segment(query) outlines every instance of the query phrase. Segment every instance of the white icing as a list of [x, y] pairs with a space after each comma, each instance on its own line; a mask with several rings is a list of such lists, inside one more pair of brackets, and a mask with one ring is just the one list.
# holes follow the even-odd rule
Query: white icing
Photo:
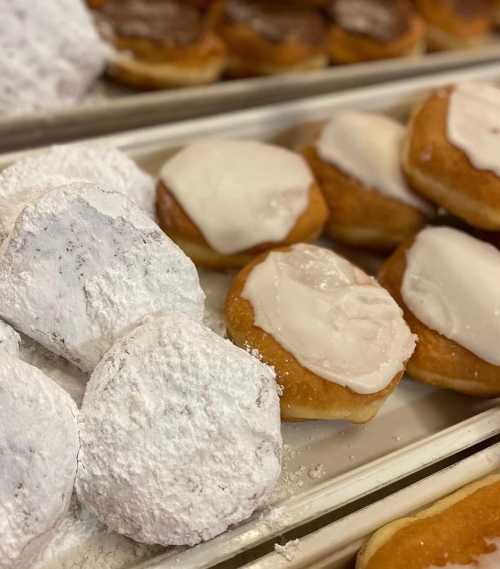
[[268, 498], [279, 476], [281, 440], [279, 403], [273, 371], [252, 356], [185, 316], [171, 313], [151, 318], [113, 346], [96, 368], [88, 385], [81, 412], [81, 445], [77, 485], [78, 497], [110, 528], [143, 543], [192, 545], [220, 534], [230, 526], [245, 519]]
[[315, 246], [298, 244], [286, 252], [273, 252], [251, 271], [241, 295], [251, 302], [255, 316], [255, 324], [270, 334], [306, 368], [327, 380], [339, 384], [359, 393], [374, 393], [384, 389], [404, 366], [414, 349], [415, 341], [403, 319], [401, 310], [386, 290], [379, 286], [375, 280], [340, 256], [329, 250]]
[[[20, 336], [14, 329], [0, 319], [0, 352], [3, 351], [14, 357], [19, 357]], [[1, 354], [0, 359], [1, 361]]]
[[465, 153], [475, 168], [485, 170], [490, 170], [500, 177], [500, 154], [498, 150], [500, 143], [500, 88], [484, 83], [462, 83], [455, 87], [450, 96], [447, 125], [447, 135], [450, 142]]
[[0, 113], [11, 112], [24, 112], [74, 103], [81, 98], [104, 68], [107, 50], [97, 34], [83, 0], [0, 0]]
[[134, 162], [118, 149], [102, 143], [81, 143], [56, 146], [49, 148], [46, 152], [20, 160], [0, 173], [0, 242], [7, 237], [17, 216], [24, 206], [42, 193], [75, 181], [83, 181], [90, 182], [123, 194], [130, 198], [153, 219], [155, 219], [155, 186], [153, 178], [140, 170]]
[[238, 140], [207, 139], [188, 146], [167, 162], [161, 170], [161, 178], [202, 233], [212, 248], [222, 254], [236, 253], [266, 242], [279, 242], [285, 239], [308, 204], [309, 191], [313, 178], [305, 160], [299, 155], [283, 148], [258, 142]]
[[74, 182], [45, 194], [25, 207], [19, 216], [9, 237], [0, 248], [0, 317], [50, 350], [66, 358], [84, 371], [91, 371], [116, 339], [148, 315], [161, 310], [177, 310], [201, 321], [203, 314], [204, 296], [193, 264], [140, 209], [123, 196], [85, 183]]
[[348, 111], [337, 111], [323, 129], [316, 144], [316, 150], [323, 160], [336, 166], [347, 174], [357, 179], [364, 185], [427, 213], [431, 211], [430, 206], [411, 191], [401, 170], [401, 152], [406, 130], [400, 123], [386, 116], [364, 112]]
[[39, 370], [3, 353], [0, 359], [0, 569], [23, 569], [29, 567], [48, 542], [55, 527], [65, 514], [69, 505], [76, 474], [79, 442], [77, 428], [77, 409], [70, 397]]
[[443, 566], [431, 566], [427, 569], [496, 569], [500, 566], [500, 539], [496, 538], [494, 539], [487, 539], [485, 540], [488, 545], [494, 545], [495, 549], [492, 552], [483, 554], [475, 558], [473, 562], [469, 564], [459, 564], [449, 563]]
[[500, 252], [494, 247], [455, 229], [444, 227], [424, 229], [418, 236], [407, 254], [407, 266], [401, 289], [404, 302], [417, 318], [427, 326], [459, 344], [491, 364], [500, 365], [500, 274]]

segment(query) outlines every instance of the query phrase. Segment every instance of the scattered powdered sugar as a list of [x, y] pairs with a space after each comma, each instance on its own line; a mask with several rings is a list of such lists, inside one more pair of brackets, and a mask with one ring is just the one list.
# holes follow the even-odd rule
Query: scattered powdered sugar
[[91, 371], [116, 339], [136, 325], [146, 316], [164, 310], [182, 311], [199, 322], [203, 314], [204, 297], [194, 265], [170, 239], [136, 206], [121, 194], [101, 189], [93, 184], [74, 182], [46, 193], [26, 206], [17, 218], [9, 238], [0, 251], [0, 316], [53, 352], [68, 359], [83, 371]]
[[99, 37], [83, 0], [0, 0], [0, 113], [24, 112], [74, 103], [83, 96], [104, 68], [107, 49]]
[[276, 393], [274, 375], [270, 369], [231, 343], [183, 315], [170, 313], [147, 319], [131, 333], [117, 342], [106, 354], [95, 370], [88, 385], [81, 411], [81, 444], [77, 488], [79, 497], [109, 528], [142, 542], [169, 545], [192, 545], [220, 534], [230, 526], [246, 519], [267, 500], [280, 474], [281, 435], [278, 397]]
[[0, 351], [3, 351], [14, 357], [18, 357], [19, 354], [20, 338], [19, 334], [10, 326], [6, 323], [0, 320]]
[[322, 478], [326, 475], [325, 467], [324, 465], [320, 463], [313, 466], [309, 468], [308, 473], [309, 478], [313, 479], [314, 480], [318, 480]]
[[291, 562], [294, 558], [297, 553], [299, 546], [299, 539], [295, 539], [287, 542], [284, 546], [276, 543], [274, 546], [274, 550], [279, 554], [283, 556], [287, 561]]

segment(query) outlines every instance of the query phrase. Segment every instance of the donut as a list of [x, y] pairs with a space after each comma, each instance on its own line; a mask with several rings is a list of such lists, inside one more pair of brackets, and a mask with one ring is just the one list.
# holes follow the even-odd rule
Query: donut
[[490, 230], [500, 230], [500, 161], [497, 150], [500, 139], [500, 89], [488, 84], [476, 83], [465, 83], [434, 92], [417, 107], [412, 116], [403, 153], [403, 167], [411, 185], [418, 193], [475, 227]]
[[2, 475], [0, 479], [0, 509], [2, 513], [0, 537], [0, 569], [25, 569], [31, 566], [50, 540], [56, 527], [68, 510], [76, 474], [79, 445], [77, 419], [78, 410], [69, 396], [39, 370], [3, 352], [0, 356], [0, 455], [2, 459]]
[[48, 192], [26, 205], [17, 218], [10, 234], [0, 250], [0, 317], [53, 352], [67, 359], [83, 371], [90, 372], [117, 338], [139, 322], [148, 314], [167, 309], [183, 312], [198, 320], [202, 319], [204, 297], [194, 265], [136, 205], [122, 195], [85, 182], [74, 182]]
[[107, 52], [94, 27], [90, 16], [82, 0], [15, 0], [15, 10], [12, 2], [2, 2], [0, 9], [0, 90], [0, 113], [22, 113], [64, 106], [78, 102], [87, 92], [104, 69]]
[[218, 30], [228, 49], [228, 62], [227, 73], [234, 77], [241, 77], [276, 74], [294, 71], [300, 71], [323, 68], [328, 64], [327, 49], [327, 29], [322, 14], [306, 5], [286, 4], [277, 0], [225, 0], [222, 16], [219, 21]]
[[6, 353], [13, 357], [19, 357], [20, 335], [10, 326], [6, 323], [0, 320], [0, 353]]
[[330, 58], [334, 63], [347, 64], [421, 54], [424, 50], [425, 27], [422, 20], [415, 12], [408, 0], [330, 0], [327, 11], [331, 23], [329, 33], [328, 45]]
[[108, 0], [94, 12], [102, 36], [113, 45], [116, 51], [108, 67], [108, 74], [114, 79], [124, 84], [143, 89], [157, 89], [213, 83], [218, 79], [225, 66], [225, 46], [212, 30], [212, 11], [181, 0]]
[[160, 225], [196, 264], [209, 269], [240, 268], [261, 252], [277, 246], [316, 239], [321, 233], [328, 214], [326, 204], [306, 162], [301, 155], [277, 146], [252, 141], [209, 139], [190, 144], [166, 162], [161, 171], [157, 189], [157, 212]]
[[352, 111], [337, 111], [322, 129], [315, 143], [305, 149], [304, 154], [317, 180], [329, 207], [330, 213], [326, 228], [327, 233], [336, 240], [352, 245], [381, 249], [393, 248], [420, 229], [432, 211], [428, 204], [411, 191], [402, 172], [400, 152], [406, 132], [402, 125], [391, 118], [376, 114]]
[[193, 545], [212, 538], [245, 519], [267, 500], [280, 474], [281, 439], [278, 396], [272, 370], [244, 351], [184, 315], [165, 313], [155, 318], [150, 318], [113, 346], [96, 368], [89, 382], [81, 410], [81, 445], [77, 489], [79, 499], [111, 529], [140, 542], [164, 545]]
[[382, 266], [379, 276], [379, 281], [401, 305], [407, 322], [418, 341], [415, 351], [408, 363], [407, 371], [411, 378], [421, 382], [475, 396], [494, 397], [500, 395], [500, 351], [497, 340], [500, 329], [500, 294], [497, 284], [500, 277], [500, 252], [494, 247], [458, 230], [445, 227], [429, 227], [420, 232], [416, 238], [402, 245]]
[[402, 317], [402, 311], [388, 293], [372, 278], [333, 251], [309, 244], [296, 244], [292, 246], [263, 254], [243, 269], [236, 277], [227, 296], [224, 310], [228, 335], [235, 344], [258, 353], [261, 360], [273, 367], [283, 391], [281, 398], [281, 417], [286, 420], [309, 419], [343, 419], [358, 423], [370, 420], [400, 381], [406, 361], [414, 350], [414, 339]]
[[429, 48], [436, 51], [455, 49], [460, 49], [473, 46], [484, 41], [488, 36], [493, 24], [491, 8], [489, 0], [414, 0], [415, 6], [427, 25], [426, 41]]
[[498, 513], [500, 506], [500, 476], [495, 474], [466, 486], [415, 515], [395, 520], [376, 532], [358, 554], [356, 569], [435, 569], [439, 568], [456, 569], [494, 569], [500, 565], [500, 520]]

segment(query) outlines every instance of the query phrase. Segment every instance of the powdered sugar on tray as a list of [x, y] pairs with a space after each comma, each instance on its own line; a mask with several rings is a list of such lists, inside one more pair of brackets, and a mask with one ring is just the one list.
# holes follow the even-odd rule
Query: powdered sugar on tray
[[284, 546], [276, 543], [274, 546], [274, 550], [279, 554], [283, 556], [287, 561], [291, 562], [294, 558], [297, 553], [299, 546], [299, 539], [295, 539], [287, 542]]

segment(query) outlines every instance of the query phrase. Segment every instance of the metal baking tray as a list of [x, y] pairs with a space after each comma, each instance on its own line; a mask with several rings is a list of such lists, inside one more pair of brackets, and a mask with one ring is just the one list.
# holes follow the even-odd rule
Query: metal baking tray
[[402, 517], [410, 515], [427, 507], [455, 491], [459, 488], [500, 470], [500, 442], [452, 465], [373, 504], [322, 528], [300, 539], [291, 546], [286, 558], [283, 553], [274, 552], [244, 565], [241, 569], [353, 569], [357, 553], [365, 541], [371, 534], [384, 525]]
[[[245, 522], [211, 541], [190, 549], [176, 548], [155, 556], [140, 568], [165, 569], [169, 568], [200, 569], [211, 567], [276, 536], [340, 508], [500, 432], [500, 408], [494, 408], [494, 402], [475, 399], [421, 385], [405, 379], [383, 407], [377, 418], [362, 427], [342, 422], [316, 422], [288, 423], [283, 425], [285, 448], [282, 480], [268, 507]], [[332, 111], [343, 107], [377, 110], [404, 120], [415, 102], [432, 88], [462, 80], [500, 80], [500, 64], [486, 68], [457, 72], [309, 99], [296, 102], [111, 136], [102, 139], [122, 148], [146, 170], [156, 176], [163, 161], [180, 144], [202, 137], [218, 135], [248, 137], [294, 146], [303, 142]], [[220, 324], [222, 304], [231, 274], [202, 272], [201, 279], [207, 294], [212, 323]], [[94, 545], [94, 540], [79, 545], [70, 556], [71, 563], [47, 566], [40, 569], [58, 569], [76, 566], [83, 569], [109, 569], [103, 564], [85, 565], [83, 558]], [[0, 168], [29, 153], [23, 152], [0, 157]], [[366, 267], [377, 263], [379, 259], [360, 254], [357, 260]], [[66, 385], [66, 380], [55, 373], [55, 379]], [[133, 567], [129, 562], [118, 569]], [[73, 392], [75, 380], [70, 377]]]
[[144, 93], [117, 86], [106, 80], [100, 81], [87, 100], [78, 106], [28, 114], [10, 115], [0, 115], [0, 151], [4, 152], [61, 141], [66, 141], [147, 126], [279, 102], [392, 80], [500, 60], [500, 40], [493, 39], [488, 43], [476, 48], [345, 66], [335, 66], [322, 70], [303, 73], [242, 80], [228, 80], [209, 86]]

